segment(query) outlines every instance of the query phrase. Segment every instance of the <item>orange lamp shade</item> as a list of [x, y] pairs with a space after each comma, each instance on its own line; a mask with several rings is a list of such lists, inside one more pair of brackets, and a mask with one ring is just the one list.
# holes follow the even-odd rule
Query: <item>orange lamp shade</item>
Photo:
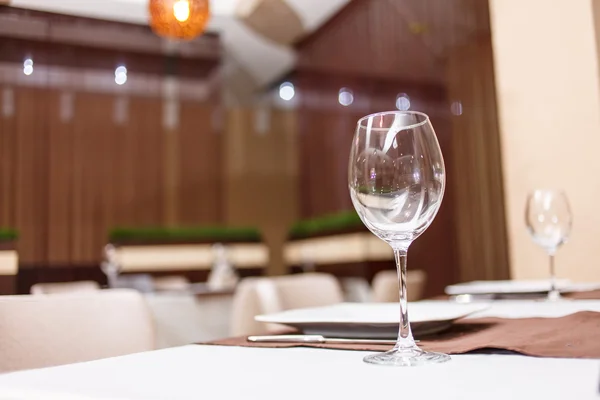
[[209, 0], [149, 0], [150, 24], [154, 32], [160, 36], [173, 39], [190, 40], [202, 34], [205, 29], [210, 17], [210, 9]]

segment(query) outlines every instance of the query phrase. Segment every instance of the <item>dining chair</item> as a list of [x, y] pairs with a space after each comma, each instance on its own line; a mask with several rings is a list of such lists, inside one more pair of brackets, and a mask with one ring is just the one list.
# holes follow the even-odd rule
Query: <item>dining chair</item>
[[278, 277], [244, 278], [238, 286], [234, 295], [231, 326], [231, 335], [236, 336], [267, 333], [278, 329], [279, 327], [268, 325], [255, 321], [254, 317], [261, 314], [272, 313], [291, 309], [324, 306], [343, 302], [343, 293], [339, 283], [334, 276], [322, 273], [305, 273]]
[[26, 295], [22, 296], [0, 296], [0, 373], [18, 370], [38, 368], [89, 361], [151, 350], [155, 349], [155, 337], [152, 319], [149, 309], [142, 295], [133, 290], [106, 290], [92, 293], [62, 294], [43, 296]]
[[[377, 273], [374, 278], [372, 283], [373, 289], [373, 295], [372, 300], [375, 302], [399, 302], [399, 289], [398, 276], [396, 270], [385, 270]], [[422, 299], [426, 281], [426, 273], [421, 270], [411, 270], [407, 272], [407, 293], [408, 301], [414, 301]]]
[[98, 291], [101, 289], [97, 281], [75, 281], [73, 282], [45, 283], [34, 284], [30, 289], [30, 293], [34, 295], [45, 294], [64, 294], [68, 293]]

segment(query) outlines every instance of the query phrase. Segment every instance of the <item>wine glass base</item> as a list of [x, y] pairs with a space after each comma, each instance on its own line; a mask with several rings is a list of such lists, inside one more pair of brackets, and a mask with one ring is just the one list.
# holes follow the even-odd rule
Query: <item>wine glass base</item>
[[559, 294], [558, 296], [553, 295], [549, 295], [542, 299], [542, 301], [547, 302], [564, 302], [571, 301], [574, 299], [568, 298], [567, 298]]
[[427, 352], [422, 350], [417, 347], [404, 349], [394, 349], [386, 352], [369, 355], [364, 358], [364, 362], [377, 365], [392, 366], [418, 366], [432, 364], [443, 363], [451, 360], [450, 356], [446, 354], [433, 352]]
[[563, 297], [559, 291], [557, 290], [553, 290], [549, 291], [545, 300], [548, 302], [555, 302], [569, 300], [568, 298]]

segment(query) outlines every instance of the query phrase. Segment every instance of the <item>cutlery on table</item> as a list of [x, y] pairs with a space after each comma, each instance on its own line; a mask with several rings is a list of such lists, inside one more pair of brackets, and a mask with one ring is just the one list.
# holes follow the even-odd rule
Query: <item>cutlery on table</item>
[[268, 336], [250, 336], [246, 339], [250, 342], [259, 343], [294, 343], [298, 342], [307, 343], [320, 343], [343, 344], [376, 344], [395, 345], [397, 341], [393, 340], [371, 339], [360, 339], [338, 338], [330, 338], [320, 335], [274, 335]]

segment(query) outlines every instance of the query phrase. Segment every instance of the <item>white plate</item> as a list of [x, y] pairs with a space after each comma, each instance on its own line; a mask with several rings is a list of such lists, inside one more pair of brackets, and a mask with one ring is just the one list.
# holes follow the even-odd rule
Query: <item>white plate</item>
[[[502, 280], [498, 281], [476, 281], [447, 286], [445, 290], [446, 294], [451, 295], [471, 294], [472, 295], [487, 295], [498, 294], [502, 295], [515, 294], [531, 294], [548, 292], [550, 288], [550, 280]], [[564, 293], [600, 289], [600, 284], [596, 283], [581, 283], [575, 284], [568, 280], [557, 280], [557, 288]]]
[[[393, 339], [397, 337], [399, 320], [399, 303], [343, 303], [335, 305], [313, 308], [291, 310], [273, 314], [256, 316], [256, 320], [262, 322], [287, 325], [300, 330], [306, 334], [316, 334], [331, 337], [385, 339]], [[454, 320], [465, 317], [474, 313], [488, 308], [488, 304], [463, 304], [435, 301], [409, 302], [409, 317], [415, 337], [436, 333], [449, 328]]]

